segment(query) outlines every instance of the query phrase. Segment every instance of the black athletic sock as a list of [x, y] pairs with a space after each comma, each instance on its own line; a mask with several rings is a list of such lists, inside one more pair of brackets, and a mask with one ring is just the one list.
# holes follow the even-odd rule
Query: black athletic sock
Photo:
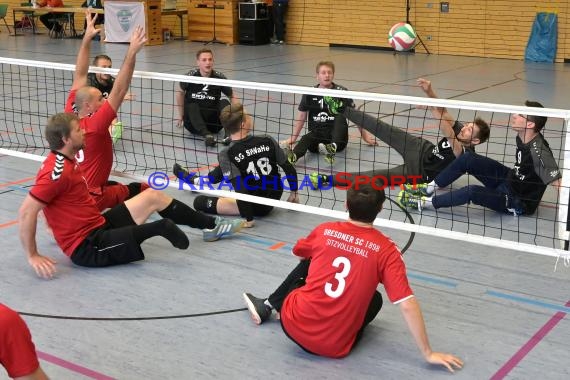
[[158, 212], [160, 216], [171, 220], [176, 224], [183, 225], [187, 225], [193, 228], [206, 229], [212, 229], [216, 226], [215, 218], [196, 211], [185, 204], [175, 199], [173, 199], [171, 203], [163, 210]]
[[185, 233], [172, 221], [168, 219], [162, 219], [154, 222], [142, 224], [137, 226], [133, 226], [133, 236], [139, 245], [146, 240], [155, 236], [161, 236], [169, 240], [174, 247], [181, 249], [187, 249], [189, 245], [189, 240]]
[[195, 198], [193, 206], [196, 210], [204, 212], [208, 214], [212, 214], [217, 215], [217, 206], [218, 198], [209, 196], [200, 195]]

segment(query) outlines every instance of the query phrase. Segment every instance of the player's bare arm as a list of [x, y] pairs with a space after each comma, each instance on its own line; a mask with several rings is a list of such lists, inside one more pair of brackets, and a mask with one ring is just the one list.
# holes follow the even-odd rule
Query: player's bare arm
[[37, 249], [36, 236], [38, 213], [46, 206], [28, 194], [19, 210], [19, 231], [20, 239], [30, 265], [35, 271], [38, 276], [48, 279], [52, 278], [56, 272], [56, 261], [48, 257], [42, 256]]
[[91, 41], [101, 30], [95, 28], [95, 22], [97, 18], [97, 13], [93, 18], [87, 9], [85, 12], [86, 24], [86, 28], [77, 57], [76, 65], [73, 82], [71, 90], [77, 90], [87, 85], [87, 77], [89, 66], [89, 60]]
[[432, 364], [437, 364], [445, 366], [449, 371], [454, 372], [454, 369], [461, 369], [464, 363], [458, 358], [450, 354], [435, 352], [431, 349], [428, 338], [422, 313], [416, 297], [412, 297], [399, 303], [400, 309], [411, 333], [419, 349], [426, 361]]
[[124, 99], [128, 91], [134, 70], [136, 59], [136, 55], [142, 48], [145, 44], [147, 40], [144, 30], [141, 26], [137, 26], [133, 32], [130, 40], [130, 44], [123, 63], [115, 81], [113, 88], [107, 100], [110, 106], [116, 111], [118, 110]]

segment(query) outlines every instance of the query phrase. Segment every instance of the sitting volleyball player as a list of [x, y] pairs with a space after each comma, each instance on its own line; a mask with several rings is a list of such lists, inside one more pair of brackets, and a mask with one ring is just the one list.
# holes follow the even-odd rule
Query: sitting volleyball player
[[[145, 259], [140, 244], [153, 236], [163, 236], [176, 248], [187, 249], [190, 241], [177, 224], [203, 229], [204, 241], [213, 241], [238, 231], [243, 227], [243, 220], [224, 220], [197, 212], [181, 202], [168, 196], [165, 192], [148, 189], [101, 214], [94, 199], [89, 192], [81, 167], [73, 157], [84, 146], [85, 136], [77, 116], [72, 113], [61, 113], [50, 117], [45, 132], [46, 139], [51, 150], [37, 174], [35, 184], [21, 205], [19, 212], [19, 234], [29, 263], [40, 277], [52, 278], [56, 272], [55, 261], [39, 253], [36, 239], [37, 215], [43, 210], [48, 224], [58, 245], [74, 264], [87, 267], [103, 267], [123, 264]], [[149, 223], [145, 221], [154, 213], [158, 213], [163, 219]]]
[[386, 198], [383, 190], [376, 190], [370, 183], [357, 187], [351, 187], [347, 192], [347, 207], [350, 220], [323, 223], [315, 228], [308, 236], [297, 241], [291, 252], [302, 260], [280, 286], [266, 299], [259, 299], [248, 293], [244, 293], [244, 299], [255, 323], [259, 324], [269, 319], [273, 308], [280, 313], [281, 326], [286, 335], [306, 351], [313, 354], [336, 358], [346, 357], [361, 338], [367, 325], [372, 322], [382, 307], [383, 301], [377, 286], [382, 283], [391, 302], [398, 305], [418, 348], [427, 362], [443, 365], [453, 372], [453, 367], [462, 368], [463, 362], [453, 355], [432, 351], [428, 338], [419, 304], [410, 288], [402, 255], [393, 241], [372, 226]]
[[[224, 181], [231, 181], [232, 187], [238, 192], [271, 199], [280, 199], [283, 192], [283, 186], [279, 173], [279, 165], [285, 173], [291, 192], [287, 201], [298, 203], [298, 187], [296, 170], [288, 161], [282, 150], [274, 139], [268, 135], [254, 136], [249, 134], [253, 127], [253, 119], [245, 110], [242, 104], [236, 103], [227, 106], [221, 111], [220, 120], [226, 132], [231, 138], [231, 144], [218, 153], [219, 165], [208, 174], [208, 182], [217, 183]], [[254, 223], [253, 218], [257, 216], [266, 216], [274, 207], [265, 205], [242, 201], [231, 198], [222, 198], [200, 195], [194, 200], [194, 206], [197, 210], [212, 214], [229, 215], [240, 215], [246, 219], [245, 227], [253, 227]], [[174, 174], [182, 180], [192, 181], [192, 176], [179, 165], [174, 164]], [[199, 185], [201, 178], [195, 177], [192, 182]]]
[[[534, 213], [538, 207], [548, 183], [559, 189], [561, 174], [548, 143], [541, 132], [548, 118], [541, 116], [514, 114], [511, 118], [511, 128], [517, 132], [515, 164], [513, 168], [509, 168], [501, 163], [489, 158], [473, 153], [466, 154], [458, 158], [436, 176], [434, 180], [427, 184], [422, 184], [415, 189], [409, 188], [399, 192], [398, 201], [402, 206], [416, 209], [449, 207], [472, 203], [489, 208], [498, 212], [519, 215], [529, 215]], [[441, 194], [432, 196], [437, 188], [447, 187], [465, 173], [475, 177], [482, 185], [470, 185]], [[528, 107], [543, 107], [539, 102], [528, 101], [524, 104]]]
[[[289, 161], [294, 164], [309, 151], [315, 153], [319, 152], [325, 155], [325, 161], [330, 164], [334, 163], [336, 153], [344, 150], [348, 142], [348, 123], [341, 111], [347, 106], [353, 106], [353, 100], [337, 98], [327, 96], [304, 94], [298, 107], [298, 113], [294, 123], [293, 135], [280, 143], [286, 148]], [[315, 87], [338, 90], [347, 90], [346, 88], [333, 82], [334, 81], [335, 67], [333, 62], [323, 61], [316, 65], [316, 76], [318, 83]], [[374, 139], [361, 129], [362, 138], [367, 144], [376, 145]], [[308, 119], [308, 133], [302, 136], [298, 142], [296, 141]], [[297, 144], [291, 149], [295, 141]]]
[[[408, 181], [413, 177], [422, 176], [419, 182], [424, 183], [431, 181], [441, 171], [466, 151], [474, 151], [476, 145], [483, 143], [489, 138], [490, 132], [489, 126], [482, 118], [477, 118], [472, 122], [463, 124], [455, 120], [446, 108], [430, 107], [434, 118], [440, 121], [439, 128], [444, 137], [439, 140], [437, 145], [426, 139], [418, 137], [363, 112], [352, 108], [346, 108], [344, 114], [349, 120], [373, 134], [379, 139], [394, 149], [402, 156], [404, 163], [397, 166], [381, 169], [376, 169], [358, 173], [359, 175], [380, 176], [388, 180], [384, 185], [390, 187], [401, 184], [395, 182], [405, 176]], [[325, 184], [338, 185], [336, 176], [311, 173], [311, 180], [315, 187]], [[437, 98], [430, 81], [420, 78], [417, 83], [430, 98]]]
[[[115, 79], [111, 74], [97, 73], [88, 73], [87, 80], [89, 86], [96, 88], [101, 91], [104, 98], [107, 99], [113, 88]], [[122, 137], [123, 127], [123, 123], [115, 119], [112, 123], [109, 130], [111, 134], [113, 143], [115, 143]], [[102, 54], [96, 56], [92, 61], [93, 66], [103, 68], [112, 68], [112, 61], [109, 56]], [[124, 98], [124, 100], [132, 100], [136, 97], [131, 93], [127, 93]]]

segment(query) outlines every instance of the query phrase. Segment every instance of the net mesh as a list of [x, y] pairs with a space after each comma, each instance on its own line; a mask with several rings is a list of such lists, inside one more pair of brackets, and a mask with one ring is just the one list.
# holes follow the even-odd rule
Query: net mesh
[[[170, 74], [135, 72], [130, 90], [135, 96], [134, 100], [123, 102], [118, 117], [125, 127], [122, 138], [115, 144], [115, 173], [144, 179], [157, 171], [171, 174], [173, 163], [178, 162], [192, 171], [205, 176], [218, 162], [217, 152], [224, 147], [206, 148], [203, 140], [176, 126], [178, 114], [175, 95], [181, 81], [193, 82], [193, 78]], [[562, 193], [549, 186], [536, 213], [532, 215], [515, 217], [473, 205], [467, 205], [444, 209], [406, 212], [394, 202], [388, 203], [377, 224], [417, 232], [552, 255], [566, 238], [565, 232], [568, 198], [567, 176], [563, 176]], [[549, 120], [542, 133], [550, 144], [555, 159], [564, 175], [565, 140], [569, 112], [563, 110], [539, 109], [501, 105], [342, 91], [342, 97], [355, 99], [356, 108], [385, 122], [436, 144], [443, 136], [440, 130], [440, 122], [424, 106], [445, 106], [460, 122], [470, 122], [479, 116], [491, 124], [491, 137], [487, 143], [477, 146], [477, 152], [512, 168], [515, 158], [515, 133], [510, 129], [509, 120], [513, 113], [549, 115]], [[42, 131], [49, 116], [62, 111], [71, 85], [74, 67], [70, 65], [0, 58], [2, 89], [0, 131], [0, 148], [9, 151], [45, 156], [48, 152]], [[362, 140], [360, 130], [350, 123], [348, 148], [336, 155], [336, 162], [332, 165], [325, 162], [320, 154], [308, 153], [296, 163], [300, 184], [301, 206], [258, 198], [257, 202], [337, 217], [344, 211], [345, 191], [339, 189], [313, 190], [308, 181], [308, 175], [313, 172], [332, 174], [343, 172], [356, 173], [395, 166], [403, 163], [402, 157], [382, 141], [376, 147]], [[222, 84], [231, 86], [254, 119], [254, 134], [269, 134], [279, 141], [290, 137], [302, 94], [339, 95], [336, 91], [292, 86], [225, 80]], [[470, 176], [462, 176], [451, 188], [459, 187], [478, 182]], [[118, 70], [91, 68], [90, 71], [116, 74]], [[201, 83], [220, 84], [216, 79], [195, 78]], [[400, 189], [388, 189], [388, 196], [394, 200]], [[249, 197], [238, 194], [214, 192], [244, 199]], [[409, 225], [410, 213], [418, 225]]]

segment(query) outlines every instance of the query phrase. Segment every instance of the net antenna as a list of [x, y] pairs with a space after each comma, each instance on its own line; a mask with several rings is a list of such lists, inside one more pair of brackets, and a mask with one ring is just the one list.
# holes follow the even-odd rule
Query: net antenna
[[[210, 40], [204, 43], [204, 45], [213, 44], [226, 44], [222, 41], [217, 39], [216, 34], [216, 10], [218, 6], [217, 4], [217, 0], [212, 0], [213, 7], [213, 38]], [[223, 5], [219, 7], [223, 8]]]
[[[425, 44], [424, 43], [420, 35], [416, 29], [414, 27], [414, 31], [418, 40], [418, 41], [414, 47], [415, 50], [415, 47], [421, 44], [422, 46], [425, 50], [427, 54], [431, 54], [429, 50]], [[411, 9], [410, 0], [406, 0], [406, 23], [412, 26], [413, 28], [413, 25], [410, 20], [410, 11]]]
[[[445, 107], [461, 123], [473, 122], [477, 116], [491, 124], [491, 136], [488, 142], [477, 146], [476, 152], [512, 168], [516, 149], [515, 134], [510, 125], [510, 118], [513, 114], [544, 116], [549, 118], [543, 132], [562, 173], [561, 188], [548, 187], [536, 214], [515, 217], [471, 204], [436, 210], [410, 211], [416, 224], [408, 224], [401, 209], [387, 202], [375, 225], [384, 228], [427, 235], [435, 238], [442, 247], [449, 247], [448, 239], [552, 257], [566, 257], [569, 237], [567, 226], [570, 191], [570, 110], [516, 106], [511, 105], [360, 92], [188, 76], [175, 74], [135, 71], [130, 91], [137, 95], [135, 101], [123, 103], [119, 111], [119, 118], [126, 127], [122, 137], [114, 147], [115, 158], [113, 175], [144, 182], [155, 172], [171, 174], [174, 161], [183, 165], [191, 172], [204, 176], [218, 164], [217, 151], [204, 148], [204, 141], [187, 133], [173, 122], [177, 105], [175, 94], [180, 82], [196, 83], [232, 87], [254, 119], [254, 134], [269, 135], [279, 142], [291, 136], [296, 113], [302, 94], [310, 94], [354, 99], [357, 107], [367, 114], [396, 128], [434, 143], [441, 140], [440, 119], [433, 116], [426, 107]], [[42, 161], [49, 152], [43, 132], [48, 117], [62, 111], [73, 80], [74, 65], [0, 57], [0, 83], [4, 95], [0, 103], [0, 155], [9, 155], [15, 166], [22, 159]], [[299, 192], [301, 203], [297, 204], [228, 191], [228, 187], [198, 188], [199, 193], [228, 197], [337, 219], [346, 218], [345, 206], [346, 190], [335, 187], [324, 190], [315, 190], [308, 187], [309, 174], [316, 172], [335, 175], [348, 172], [357, 173], [396, 167], [402, 163], [402, 155], [383, 141], [376, 147], [363, 143], [357, 128], [350, 128], [348, 146], [344, 151], [337, 153], [334, 165], [324, 162], [323, 155], [307, 153], [296, 165], [300, 188]], [[456, 183], [461, 187], [479, 183], [472, 176], [462, 176]], [[169, 185], [175, 190], [193, 190], [174, 179], [173, 174]], [[119, 70], [91, 67], [90, 72], [116, 74]], [[400, 188], [386, 189], [389, 198], [395, 200]], [[461, 243], [454, 248], [461, 254]], [[54, 101], [45, 102], [46, 96]]]

